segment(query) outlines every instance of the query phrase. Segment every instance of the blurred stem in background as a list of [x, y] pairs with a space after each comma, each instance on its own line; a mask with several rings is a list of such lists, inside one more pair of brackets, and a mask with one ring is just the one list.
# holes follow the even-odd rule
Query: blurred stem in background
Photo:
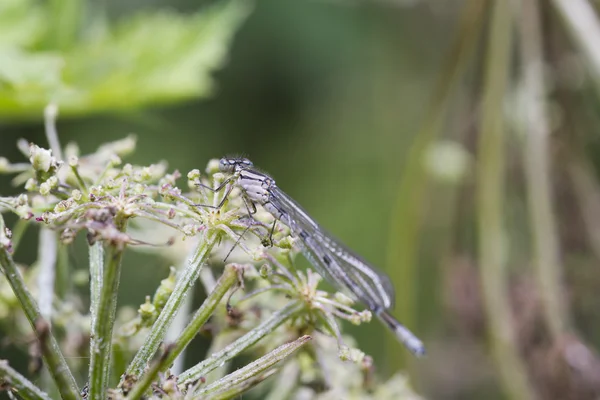
[[[417, 253], [419, 245], [419, 235], [424, 209], [428, 178], [424, 165], [425, 154], [438, 136], [445, 114], [447, 103], [453, 89], [459, 82], [478, 42], [487, 2], [483, 0], [469, 0], [464, 7], [457, 33], [433, 92], [422, 127], [416, 136], [409, 152], [393, 213], [388, 254], [387, 271], [395, 271], [391, 276], [398, 293], [402, 293], [402, 301], [398, 306], [400, 319], [410, 327], [414, 327], [416, 321], [414, 317], [416, 293], [414, 289], [417, 285], [418, 276], [417, 271], [418, 266]], [[387, 353], [387, 364], [390, 369], [396, 370], [402, 367], [404, 354], [392, 336], [388, 334], [386, 348], [396, 349]]]
[[538, 285], [541, 295], [546, 323], [553, 339], [559, 338], [566, 328], [568, 318], [562, 293], [561, 280], [560, 246], [557, 233], [552, 204], [553, 195], [551, 186], [548, 141], [550, 133], [546, 104], [546, 92], [544, 82], [544, 61], [542, 49], [542, 39], [539, 4], [538, 0], [522, 0], [520, 23], [520, 44], [522, 68], [524, 123], [517, 125], [522, 128], [526, 144], [523, 155], [527, 181], [530, 228], [533, 241], [533, 256], [538, 278]]
[[504, 226], [505, 174], [505, 145], [506, 129], [504, 125], [504, 104], [511, 63], [511, 45], [512, 29], [510, 4], [503, 0], [497, 0], [493, 8], [487, 49], [484, 79], [481, 130], [479, 140], [477, 175], [477, 197], [479, 256], [481, 283], [492, 353], [500, 373], [503, 384], [510, 398], [522, 400], [536, 398], [530, 385], [526, 369], [518, 350], [507, 282], [507, 270], [508, 240]]
[[552, 0], [555, 9], [563, 19], [565, 25], [569, 30], [576, 44], [586, 59], [591, 68], [591, 72], [595, 81], [595, 88], [600, 91], [600, 24], [598, 21], [594, 7], [588, 0]]

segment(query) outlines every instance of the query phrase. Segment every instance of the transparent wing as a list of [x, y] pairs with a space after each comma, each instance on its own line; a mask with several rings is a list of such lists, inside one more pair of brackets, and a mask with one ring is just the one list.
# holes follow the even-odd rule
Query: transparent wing
[[378, 271], [320, 227], [294, 200], [277, 187], [272, 187], [270, 202], [280, 211], [282, 222], [290, 227], [294, 235], [301, 239], [303, 252], [308, 259], [322, 276], [339, 289], [345, 290], [354, 299], [362, 301], [373, 311], [390, 308], [394, 302], [394, 289], [388, 277], [384, 273]]
[[362, 284], [372, 299], [376, 300], [379, 305], [386, 309], [393, 307], [395, 300], [395, 290], [388, 276], [367, 262], [339, 241], [329, 234], [322, 234], [325, 232], [320, 230], [319, 242], [321, 242], [337, 260], [340, 264], [345, 265], [349, 274], [353, 275], [353, 280]]

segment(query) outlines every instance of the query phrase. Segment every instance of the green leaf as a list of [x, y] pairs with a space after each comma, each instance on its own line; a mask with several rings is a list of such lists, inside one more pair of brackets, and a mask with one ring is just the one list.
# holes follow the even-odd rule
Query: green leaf
[[[7, 50], [0, 49], [0, 59], [5, 60], [0, 67], [0, 115], [14, 118], [41, 117], [43, 108], [51, 101], [57, 103], [62, 115], [77, 115], [95, 112], [134, 109], [150, 105], [165, 104], [192, 98], [209, 96], [215, 88], [211, 72], [224, 65], [231, 38], [251, 10], [247, 1], [234, 0], [220, 3], [199, 13], [186, 15], [164, 10], [136, 15], [98, 33], [94, 31], [94, 22], [89, 24], [89, 32], [82, 32], [79, 39], [68, 49], [49, 54], [27, 50], [28, 43], [17, 34], [13, 34], [13, 46]], [[17, 31], [27, 25], [30, 17], [22, 15]], [[0, 21], [8, 17], [4, 14], [6, 7], [0, 8]]]
[[30, 0], [2, 0], [0, 3], [0, 48], [27, 46], [33, 45], [41, 39], [46, 29], [43, 9], [37, 3]]

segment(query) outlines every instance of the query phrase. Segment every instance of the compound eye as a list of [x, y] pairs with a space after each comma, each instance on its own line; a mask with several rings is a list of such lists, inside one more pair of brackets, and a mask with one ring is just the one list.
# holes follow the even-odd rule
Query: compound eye
[[222, 172], [229, 172], [233, 169], [233, 165], [228, 158], [221, 158], [219, 162], [219, 170]]
[[242, 162], [241, 163], [246, 167], [253, 167], [253, 163], [248, 159], [244, 159], [240, 161]]

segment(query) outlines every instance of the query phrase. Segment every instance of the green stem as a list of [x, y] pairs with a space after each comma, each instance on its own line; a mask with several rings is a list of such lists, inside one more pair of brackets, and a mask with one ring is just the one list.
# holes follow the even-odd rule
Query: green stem
[[198, 245], [187, 262], [187, 267], [182, 271], [175, 287], [164, 308], [153, 325], [148, 336], [126, 371], [126, 375], [140, 376], [146, 366], [150, 361], [163, 340], [166, 334], [167, 329], [175, 317], [189, 291], [198, 279], [199, 274], [217, 240], [217, 234], [214, 232], [209, 232], [206, 236], [199, 241]]
[[85, 182], [79, 173], [78, 166], [74, 165], [76, 166], [70, 166], [72, 172], [78, 184], [84, 198], [88, 198], [89, 195], [87, 186]]
[[[98, 241], [89, 247], [90, 286], [90, 316], [92, 329], [97, 326], [97, 314], [98, 314], [101, 302], [101, 292], [103, 280], [104, 262], [104, 249], [102, 241]], [[91, 334], [90, 343], [90, 354], [94, 354], [98, 345], [96, 336]], [[90, 362], [89, 371], [89, 376], [92, 377], [92, 362]]]
[[284, 308], [276, 312], [268, 319], [261, 324], [221, 350], [195, 366], [182, 373], [179, 377], [179, 383], [183, 383], [196, 380], [207, 374], [225, 362], [233, 358], [256, 343], [267, 335], [272, 332], [284, 322], [300, 313], [304, 308], [304, 304], [299, 302], [291, 302]]
[[[458, 82], [478, 42], [487, 2], [486, 0], [469, 0], [465, 6], [459, 24], [459, 28], [439, 78], [436, 83], [422, 128], [418, 132], [408, 154], [408, 158], [402, 178], [393, 212], [387, 261], [390, 271], [397, 271], [392, 277], [399, 293], [403, 294], [402, 302], [399, 302], [399, 318], [409, 326], [414, 326], [414, 292], [417, 270], [418, 239], [427, 191], [427, 176], [423, 161], [426, 153], [437, 136], [444, 118], [447, 103], [453, 89]], [[398, 363], [402, 358], [395, 356], [400, 352], [390, 351], [390, 362]], [[400, 346], [395, 339], [389, 346]]]
[[238, 280], [240, 268], [234, 264], [230, 264], [225, 267], [224, 272], [218, 281], [214, 289], [209, 295], [195, 314], [191, 321], [175, 341], [175, 348], [168, 354], [166, 367], [172, 364], [177, 357], [186, 347], [197, 334], [201, 328], [212, 314], [223, 297], [227, 292]]
[[[100, 291], [98, 301], [94, 301], [95, 310], [92, 327], [90, 348], [89, 387], [89, 399], [94, 400], [104, 400], [107, 394], [112, 350], [112, 338], [117, 302], [117, 296], [120, 280], [124, 245], [111, 244], [108, 251], [103, 275], [102, 282], [97, 281], [98, 275], [92, 276], [91, 291]], [[97, 251], [91, 250], [97, 258]]]
[[11, 237], [12, 244], [12, 248], [13, 254], [16, 253], [20, 243], [26, 231], [30, 224], [29, 220], [19, 219], [14, 226], [12, 233], [12, 239]]
[[47, 227], [43, 226], [40, 230], [38, 245], [38, 259], [39, 273], [37, 281], [38, 287], [38, 298], [40, 306], [40, 311], [44, 319], [51, 320], [52, 314], [52, 307], [55, 291], [56, 269], [56, 264], [58, 253], [58, 241], [56, 232]]
[[[54, 156], [57, 160], [62, 161], [63, 159], [62, 149], [58, 138], [58, 134], [56, 128], [56, 119], [58, 115], [58, 105], [51, 103], [45, 107], [44, 113], [45, 127], [45, 131], [48, 142]], [[59, 0], [63, 3], [67, 2], [64, 0]]]
[[544, 84], [544, 63], [542, 51], [542, 36], [540, 20], [540, 8], [537, 0], [522, 1], [521, 26], [521, 48], [525, 120], [523, 131], [526, 141], [524, 160], [527, 180], [530, 227], [534, 243], [534, 262], [536, 266], [539, 287], [544, 306], [543, 310], [549, 330], [556, 339], [564, 332], [568, 318], [562, 288], [560, 283], [561, 269], [559, 250], [559, 243], [553, 209], [549, 159], [549, 141], [550, 131], [545, 99], [546, 90]]
[[41, 390], [25, 377], [9, 366], [8, 360], [0, 360], [0, 382], [2, 386], [7, 385], [9, 391], [16, 393], [21, 398], [28, 400], [51, 400], [50, 396]]
[[[63, 399], [79, 399], [79, 390], [72, 374], [64, 358], [57, 342], [49, 329], [45, 336], [46, 345], [42, 346], [43, 357], [46, 365], [58, 387], [60, 394]], [[8, 251], [4, 247], [0, 247], [0, 263], [2, 266], [6, 277], [26, 316], [36, 335], [39, 335], [37, 325], [44, 320], [40, 313], [39, 308], [33, 296], [28, 290], [22, 277], [17, 267]], [[37, 337], [41, 341], [43, 338]]]
[[129, 400], [137, 400], [142, 398], [152, 383], [157, 377], [160, 372], [166, 370], [170, 364], [169, 357], [173, 349], [173, 344], [165, 349], [165, 351], [160, 360], [151, 367], [150, 370], [145, 373], [143, 377], [134, 387], [125, 399]]
[[481, 133], [478, 153], [477, 200], [479, 232], [479, 263], [481, 270], [481, 278], [482, 290], [493, 354], [505, 388], [510, 398], [522, 400], [536, 398], [527, 380], [527, 371], [518, 353], [511, 309], [508, 300], [510, 298], [507, 284], [505, 255], [506, 247], [506, 238], [503, 226], [504, 172], [504, 138], [506, 133], [503, 123], [503, 104], [508, 84], [508, 72], [510, 68], [511, 38], [512, 29], [510, 3], [504, 0], [496, 0], [493, 8], [485, 70]]
[[257, 360], [209, 385], [205, 388], [196, 394], [200, 397], [217, 398], [221, 399], [228, 398], [232, 398], [231, 394], [239, 394], [238, 386], [245, 386], [244, 389], [248, 389], [251, 385], [243, 385], [247, 382], [251, 383], [256, 379], [255, 377], [269, 369], [292, 354], [305, 344], [312, 339], [311, 336], [305, 335], [290, 343], [283, 344]]
[[100, 300], [104, 267], [104, 248], [102, 242], [98, 241], [92, 245], [89, 249], [90, 279], [90, 305], [91, 325], [94, 327], [97, 316], [96, 314], [99, 306]]

